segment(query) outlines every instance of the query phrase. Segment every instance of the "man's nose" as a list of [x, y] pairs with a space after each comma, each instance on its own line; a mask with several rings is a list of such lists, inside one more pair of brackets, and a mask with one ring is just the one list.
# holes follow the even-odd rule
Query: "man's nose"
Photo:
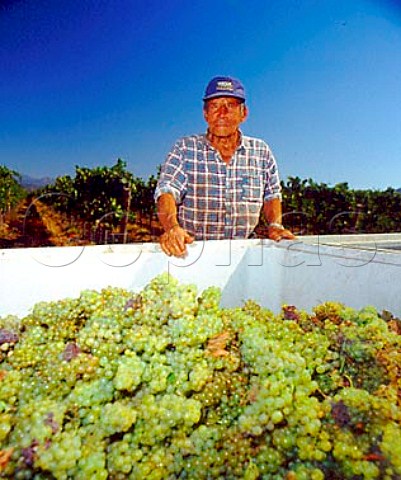
[[218, 113], [220, 114], [224, 114], [228, 113], [229, 109], [226, 103], [223, 103], [219, 105], [218, 109]]

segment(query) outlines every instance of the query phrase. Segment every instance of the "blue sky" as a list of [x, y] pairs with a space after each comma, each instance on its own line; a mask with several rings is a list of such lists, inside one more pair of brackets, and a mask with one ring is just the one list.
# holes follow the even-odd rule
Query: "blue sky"
[[35, 177], [74, 174], [76, 165], [91, 167], [114, 164], [118, 157], [125, 160], [130, 171], [145, 179], [154, 174], [175, 140], [184, 135], [203, 132], [206, 126], [202, 114], [202, 97], [207, 81], [215, 75], [232, 75], [242, 79], [247, 92], [250, 115], [243, 127], [244, 133], [265, 139], [275, 154], [282, 179], [297, 176], [331, 184], [347, 181], [352, 188], [382, 189], [401, 186], [401, 2], [386, 0], [118, 0], [0, 0], [0, 164]]

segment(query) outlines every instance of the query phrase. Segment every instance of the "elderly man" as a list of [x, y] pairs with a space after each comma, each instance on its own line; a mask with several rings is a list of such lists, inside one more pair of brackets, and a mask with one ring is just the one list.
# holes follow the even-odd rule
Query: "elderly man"
[[155, 193], [159, 219], [165, 232], [160, 238], [161, 249], [168, 255], [181, 256], [186, 254], [186, 245], [196, 240], [249, 238], [257, 225], [262, 207], [268, 226], [268, 238], [278, 241], [282, 239], [293, 239], [294, 235], [282, 226], [281, 190], [276, 162], [267, 144], [259, 139], [243, 135], [239, 127], [247, 118], [248, 110], [245, 104], [244, 86], [235, 78], [219, 76], [212, 79], [207, 86], [204, 98], [203, 114], [208, 126], [206, 134], [187, 136], [178, 140], [168, 155], [162, 169]]

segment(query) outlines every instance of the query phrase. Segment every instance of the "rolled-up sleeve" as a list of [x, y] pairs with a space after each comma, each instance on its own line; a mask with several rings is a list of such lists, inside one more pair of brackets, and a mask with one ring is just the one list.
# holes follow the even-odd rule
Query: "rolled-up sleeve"
[[282, 199], [280, 179], [277, 164], [273, 154], [266, 144], [267, 149], [266, 152], [266, 174], [264, 196], [264, 201], [268, 201], [275, 198]]
[[161, 172], [156, 187], [154, 196], [155, 202], [163, 193], [170, 193], [174, 196], [176, 203], [181, 203], [182, 200], [186, 192], [187, 184], [187, 176], [185, 172], [184, 165], [185, 146], [183, 141], [179, 140], [174, 146], [167, 156], [165, 161], [161, 168]]

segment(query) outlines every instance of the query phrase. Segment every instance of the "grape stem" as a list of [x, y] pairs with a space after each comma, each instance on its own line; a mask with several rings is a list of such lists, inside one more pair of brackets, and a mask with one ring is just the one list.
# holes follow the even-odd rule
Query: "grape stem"
[[349, 383], [349, 387], [353, 388], [353, 383], [351, 377], [350, 377], [346, 374], [344, 372], [343, 377], [345, 377]]

